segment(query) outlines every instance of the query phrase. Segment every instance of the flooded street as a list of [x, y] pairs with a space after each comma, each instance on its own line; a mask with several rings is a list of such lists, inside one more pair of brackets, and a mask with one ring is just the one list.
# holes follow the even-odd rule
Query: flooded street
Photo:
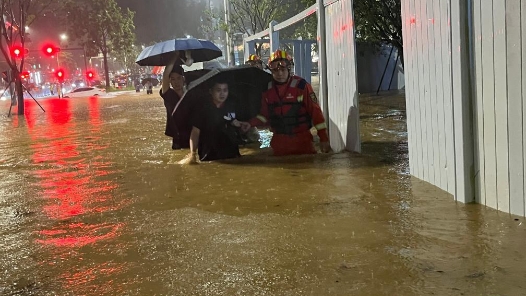
[[165, 112], [161, 97], [133, 94], [110, 98], [60, 99], [40, 100], [45, 113], [31, 100], [26, 100], [26, 117], [7, 117], [8, 101], [0, 102], [0, 295], [384, 295], [526, 295], [526, 273], [524, 244], [526, 237], [524, 219], [474, 205], [455, 203], [451, 195], [409, 176], [404, 96], [400, 94], [361, 97], [362, 154], [338, 154], [274, 158], [268, 149], [242, 148], [242, 159], [183, 167], [172, 163], [183, 158], [187, 150], [172, 152], [170, 139], [163, 134]]

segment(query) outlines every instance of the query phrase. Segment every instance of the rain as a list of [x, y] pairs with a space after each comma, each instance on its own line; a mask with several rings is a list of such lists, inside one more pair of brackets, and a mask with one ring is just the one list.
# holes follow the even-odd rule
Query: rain
[[[361, 153], [351, 152], [275, 157], [269, 145], [272, 134], [268, 129], [260, 129], [258, 141], [240, 145], [241, 158], [184, 165], [177, 164], [188, 153], [188, 149], [171, 150], [171, 138], [164, 135], [166, 112], [157, 84], [150, 96], [142, 87], [137, 92], [128, 79], [125, 87], [101, 85], [104, 92], [96, 95], [60, 98], [43, 88], [24, 98], [24, 115], [18, 115], [8, 95], [0, 100], [0, 271], [0, 295], [523, 295], [525, 290], [524, 243], [526, 236], [523, 218], [501, 213], [481, 205], [456, 203], [450, 194], [411, 176], [409, 169], [405, 97], [404, 88], [359, 94]], [[116, 3], [135, 12], [137, 47], [185, 35], [200, 36], [176, 17], [185, 14], [184, 9], [167, 11], [167, 7], [184, 7], [183, 1], [123, 1]], [[83, 52], [70, 51], [83, 79]], [[319, 73], [313, 71], [311, 79], [315, 92], [319, 93]], [[110, 59], [110, 73], [126, 66]], [[41, 19], [41, 28], [50, 28], [53, 16]], [[93, 66], [94, 79], [102, 78], [102, 67]], [[49, 34], [60, 36], [63, 28], [52, 28]], [[92, 58], [87, 64], [101, 63], [101, 59]], [[194, 5], [209, 5], [210, 1], [197, 1]], [[57, 62], [41, 59], [50, 65]], [[75, 88], [69, 85], [64, 94]]]

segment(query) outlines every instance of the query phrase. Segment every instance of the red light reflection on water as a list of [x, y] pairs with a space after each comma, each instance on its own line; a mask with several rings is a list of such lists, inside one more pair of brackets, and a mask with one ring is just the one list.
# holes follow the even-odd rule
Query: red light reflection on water
[[[114, 283], [109, 286], [110, 281], [125, 270], [125, 264], [116, 265], [111, 262], [93, 260], [88, 263], [79, 263], [96, 251], [98, 246], [117, 243], [114, 239], [120, 236], [125, 224], [101, 221], [101, 214], [114, 211], [122, 207], [124, 202], [119, 203], [113, 199], [113, 191], [119, 186], [109, 178], [103, 177], [116, 172], [111, 170], [112, 164], [106, 157], [104, 151], [109, 146], [101, 144], [101, 124], [98, 98], [91, 98], [86, 101], [63, 99], [50, 99], [42, 101], [47, 113], [41, 116], [35, 104], [30, 104], [26, 110], [26, 117], [32, 150], [33, 172], [41, 189], [41, 197], [46, 202], [42, 209], [50, 221], [37, 234], [36, 242], [49, 247], [49, 255], [43, 259], [42, 264], [58, 271], [57, 278], [63, 287], [64, 294], [83, 295], [102, 288], [106, 291], [115, 291]], [[81, 116], [76, 117], [76, 111], [84, 115], [87, 107], [88, 117], [85, 121]], [[86, 246], [91, 246], [88, 251], [79, 249]], [[73, 247], [77, 251], [70, 251]]]
[[122, 223], [114, 224], [107, 224], [89, 225], [82, 223], [78, 223], [74, 224], [70, 224], [61, 229], [42, 230], [38, 233], [48, 238], [44, 240], [37, 239], [37, 242], [48, 245], [51, 245], [59, 247], [81, 247], [93, 244], [100, 240], [109, 239], [117, 236], [119, 231], [123, 225]]
[[[42, 208], [44, 213], [52, 220], [66, 220], [77, 216], [75, 224], [60, 223], [50, 229], [46, 229], [39, 232], [41, 238], [36, 241], [42, 244], [64, 247], [76, 247], [94, 243], [98, 241], [114, 238], [124, 224], [85, 224], [79, 221], [86, 215], [108, 212], [118, 209], [123, 204], [115, 203], [112, 197], [112, 191], [119, 186], [110, 180], [101, 180], [100, 177], [110, 174], [111, 162], [105, 161], [102, 152], [107, 146], [99, 145], [92, 139], [99, 139], [101, 126], [98, 99], [90, 98], [88, 102], [88, 111], [89, 117], [87, 122], [77, 122], [74, 114], [72, 105], [77, 103], [69, 100], [56, 98], [43, 101], [45, 112], [45, 122], [28, 125], [28, 130], [32, 140], [31, 146], [33, 150], [32, 160], [34, 164], [39, 164], [33, 172], [39, 181], [38, 185], [42, 188], [42, 198], [48, 201]], [[34, 122], [35, 113], [38, 106], [31, 104], [26, 107], [26, 115], [28, 122]], [[88, 141], [85, 133], [81, 131], [86, 128], [90, 130]], [[96, 156], [92, 155], [93, 150], [97, 150]]]
[[[77, 271], [68, 270], [63, 274], [63, 278], [68, 286], [79, 292], [77, 295], [93, 294], [94, 290], [99, 291], [112, 291], [112, 295], [125, 295], [127, 290], [123, 287], [127, 284], [120, 281], [116, 278], [117, 274], [121, 273], [126, 269], [126, 265], [123, 263], [108, 262], [100, 265], [95, 268], [91, 266], [85, 266], [81, 269]], [[74, 288], [78, 286], [78, 290]]]

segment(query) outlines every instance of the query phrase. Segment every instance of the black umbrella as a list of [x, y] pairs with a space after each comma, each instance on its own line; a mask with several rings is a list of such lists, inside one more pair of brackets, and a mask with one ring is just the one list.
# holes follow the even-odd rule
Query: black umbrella
[[[229, 99], [235, 100], [238, 111], [236, 115], [238, 120], [245, 121], [257, 115], [261, 106], [261, 94], [268, 89], [268, 85], [272, 78], [270, 74], [262, 70], [254, 67], [244, 65], [233, 68], [220, 68], [214, 69], [189, 84], [186, 92], [176, 106], [172, 114], [175, 114], [180, 105], [186, 105], [199, 104], [201, 98], [209, 98], [209, 89], [217, 78], [228, 82], [229, 88]], [[197, 110], [193, 106], [190, 110]]]
[[158, 83], [159, 85], [159, 80], [155, 78], [147, 77], [149, 78], [146, 78], [142, 79], [141, 84], [144, 85], [148, 82], [151, 82], [153, 86], [157, 86]]
[[221, 50], [214, 44], [210, 41], [192, 38], [178, 38], [155, 44], [144, 49], [139, 55], [136, 60], [136, 63], [141, 66], [166, 66], [173, 56], [178, 52], [180, 53], [180, 57], [185, 61], [187, 57], [185, 51], [189, 51], [194, 62], [208, 61], [216, 58], [222, 56]]
[[198, 69], [200, 70], [186, 71], [185, 70], [184, 75], [185, 81], [188, 85], [189, 84], [203, 76], [209, 72], [210, 72], [210, 69]]

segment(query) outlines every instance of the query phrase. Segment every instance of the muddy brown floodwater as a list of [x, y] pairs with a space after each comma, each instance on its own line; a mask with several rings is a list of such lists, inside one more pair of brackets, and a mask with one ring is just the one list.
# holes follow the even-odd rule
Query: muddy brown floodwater
[[8, 103], [0, 100], [0, 295], [378, 295], [526, 295], [525, 220], [476, 205], [455, 203], [451, 195], [409, 176], [404, 96], [396, 93], [361, 97], [362, 155], [348, 153], [278, 158], [268, 156], [269, 148], [244, 147], [242, 159], [184, 167], [169, 162], [183, 158], [186, 151], [171, 152], [169, 139], [163, 135], [165, 113], [160, 97], [128, 93], [113, 98], [41, 99], [45, 114], [31, 100], [27, 100], [26, 117], [7, 117]]

